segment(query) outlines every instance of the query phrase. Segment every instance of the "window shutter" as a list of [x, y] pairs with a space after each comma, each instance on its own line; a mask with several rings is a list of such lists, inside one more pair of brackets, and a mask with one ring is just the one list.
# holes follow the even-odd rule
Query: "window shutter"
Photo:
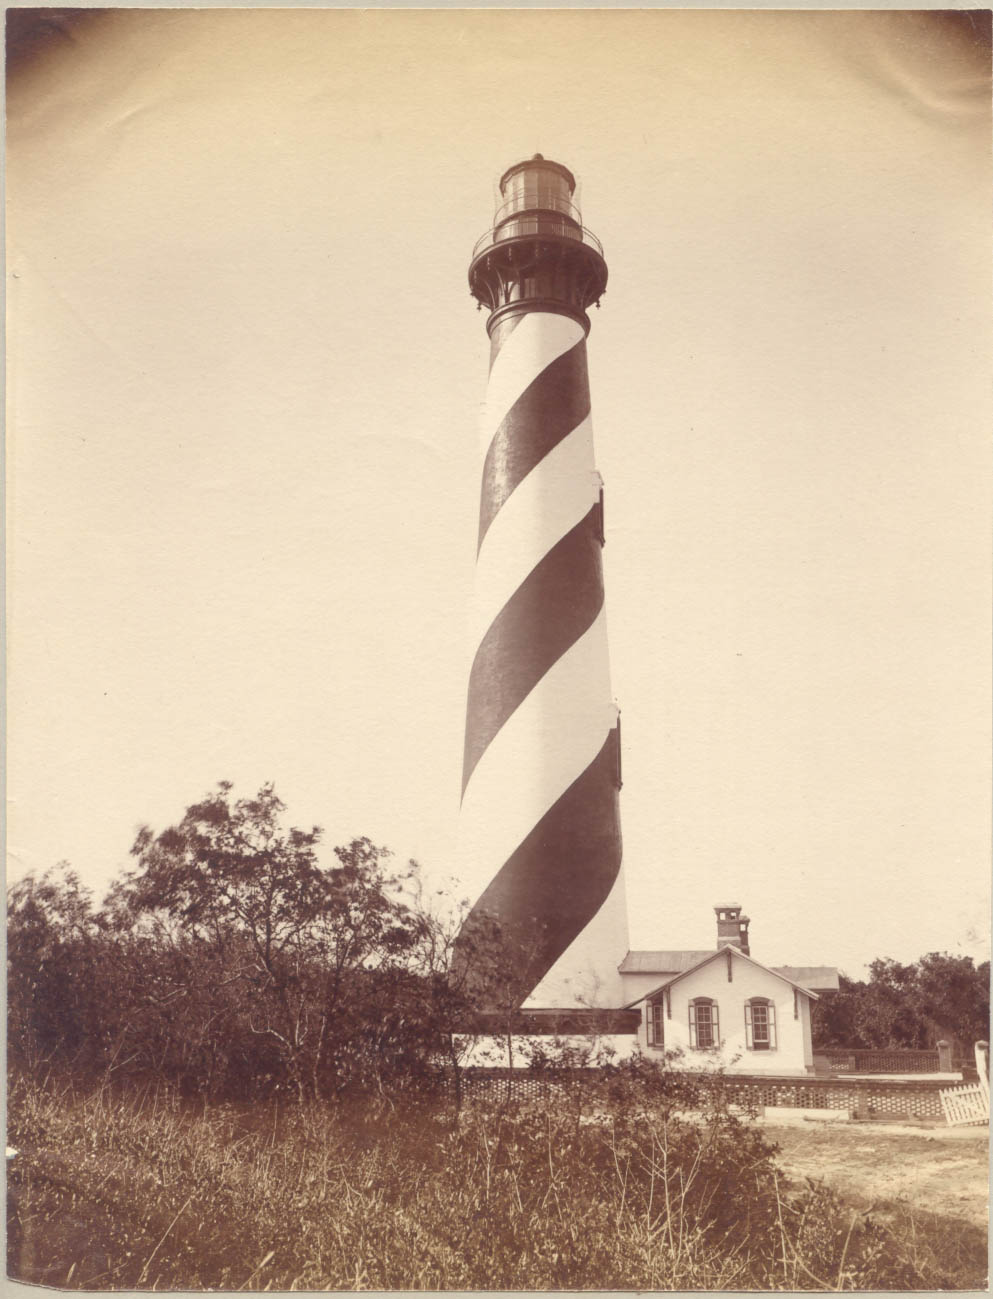
[[661, 1000], [646, 1006], [647, 1032], [647, 1038], [649, 1045], [661, 1047], [664, 1043], [663, 1018]]
[[713, 1044], [715, 1048], [719, 1047], [721, 1042], [719, 1023], [718, 1007], [716, 1002], [712, 1002], [711, 1007], [713, 1039]]
[[696, 1047], [697, 1041], [696, 1008], [695, 1003], [691, 1001], [689, 1004], [688, 1014], [690, 1043], [691, 1047]]
[[777, 1044], [776, 1039], [776, 1015], [775, 1004], [770, 1000], [768, 1004], [768, 1017], [769, 1049], [776, 1049]]
[[745, 1023], [745, 1032], [746, 1048], [753, 1049], [752, 1011], [751, 1002], [746, 1002], [744, 1007]]

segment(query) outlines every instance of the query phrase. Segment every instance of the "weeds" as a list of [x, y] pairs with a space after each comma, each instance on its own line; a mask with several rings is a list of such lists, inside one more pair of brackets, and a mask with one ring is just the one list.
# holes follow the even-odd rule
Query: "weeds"
[[160, 1087], [124, 1097], [103, 1088], [87, 1094], [14, 1080], [9, 1101], [10, 1140], [19, 1150], [12, 1182], [10, 1273], [20, 1279], [76, 1289], [501, 1289], [778, 1290], [972, 1288], [983, 1282], [985, 1244], [908, 1211], [886, 1223], [844, 1204], [823, 1185], [787, 1188], [777, 1170], [774, 1151], [755, 1129], [718, 1106], [694, 1122], [634, 1088], [512, 1108], [472, 1105], [457, 1123], [434, 1104], [190, 1105]]

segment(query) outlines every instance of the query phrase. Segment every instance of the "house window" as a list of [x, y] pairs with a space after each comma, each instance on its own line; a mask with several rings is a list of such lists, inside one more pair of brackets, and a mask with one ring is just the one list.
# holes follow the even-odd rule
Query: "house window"
[[689, 1003], [689, 1031], [691, 1047], [697, 1049], [711, 1049], [720, 1043], [717, 1003], [708, 998], [697, 998]]
[[745, 1025], [746, 1047], [751, 1050], [776, 1050], [776, 1025], [775, 1006], [772, 1001], [762, 998], [754, 998], [745, 1004]]
[[649, 1046], [660, 1048], [664, 1046], [664, 1004], [661, 998], [657, 1001], [646, 1004], [647, 1040]]

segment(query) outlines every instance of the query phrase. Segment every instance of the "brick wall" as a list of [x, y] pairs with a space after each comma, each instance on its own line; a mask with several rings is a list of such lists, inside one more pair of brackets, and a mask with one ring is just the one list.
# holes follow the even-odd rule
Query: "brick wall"
[[902, 1049], [886, 1050], [867, 1050], [859, 1048], [829, 1047], [814, 1050], [814, 1065], [821, 1064], [833, 1072], [889, 1073], [894, 1074], [939, 1072], [940, 1067], [939, 1051]]
[[[516, 1102], [547, 1100], [551, 1095], [562, 1092], [565, 1083], [525, 1069], [488, 1067], [464, 1069], [462, 1077], [463, 1092], [467, 1098], [478, 1097], [496, 1101], [507, 1099]], [[582, 1078], [595, 1079], [601, 1075], [597, 1069], [586, 1070], [576, 1069], [570, 1076], [577, 1081]]]
[[728, 1093], [741, 1103], [764, 1107], [775, 1106], [848, 1110], [859, 1118], [901, 1118], [944, 1119], [939, 1091], [950, 1084], [946, 1081], [879, 1081], [867, 1079], [759, 1079], [727, 1078]]
[[[944, 1120], [939, 1091], [950, 1083], [922, 1079], [910, 1081], [877, 1081], [869, 1079], [830, 1079], [750, 1077], [724, 1076], [723, 1081], [732, 1102], [745, 1106], [810, 1108], [848, 1110], [858, 1118], [911, 1118]], [[513, 1102], [545, 1100], [562, 1085], [526, 1070], [494, 1069], [476, 1069], [463, 1072], [463, 1087], [466, 1098], [478, 1097], [498, 1101], [508, 1099]], [[577, 1075], [596, 1077], [597, 1070], [576, 1071]]]

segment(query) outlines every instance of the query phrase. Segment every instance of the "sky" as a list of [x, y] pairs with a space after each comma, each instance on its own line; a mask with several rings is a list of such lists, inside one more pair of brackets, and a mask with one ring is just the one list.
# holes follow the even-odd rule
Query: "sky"
[[715, 943], [714, 905], [739, 902], [751, 918], [752, 954], [766, 963], [833, 964], [857, 977], [875, 956], [910, 961], [933, 949], [987, 957], [990, 877], [990, 195], [988, 15], [838, 11], [353, 11], [346, 10], [117, 10], [82, 16], [18, 44], [8, 71], [8, 880], [67, 860], [99, 897], [122, 868], [139, 825], [162, 829], [222, 779], [246, 796], [273, 780], [292, 824], [324, 826], [328, 846], [363, 835], [421, 863], [432, 888], [454, 877], [479, 471], [476, 429], [489, 346], [465, 280], [472, 243], [489, 226], [499, 174], [538, 150], [576, 172], [585, 222], [603, 241], [611, 280], [588, 339], [594, 432], [606, 493], [605, 575], [613, 689], [624, 719], [622, 818], [632, 948], [707, 948]]

